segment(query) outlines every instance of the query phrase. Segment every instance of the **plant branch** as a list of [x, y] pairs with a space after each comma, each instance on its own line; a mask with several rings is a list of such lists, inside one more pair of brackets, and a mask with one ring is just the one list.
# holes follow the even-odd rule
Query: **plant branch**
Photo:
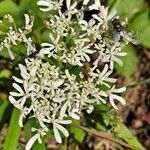
[[145, 84], [149, 84], [150, 82], [150, 78], [146, 79], [139, 81], [136, 82], [127, 86], [127, 88], [133, 88], [139, 85]]
[[133, 148], [126, 143], [120, 140], [114, 139], [110, 133], [109, 133], [98, 131], [92, 128], [89, 128], [82, 126], [77, 125], [75, 126], [89, 133], [90, 134], [91, 134], [100, 138], [102, 138], [108, 140], [112, 142], [123, 146], [124, 147], [128, 148], [132, 150]]

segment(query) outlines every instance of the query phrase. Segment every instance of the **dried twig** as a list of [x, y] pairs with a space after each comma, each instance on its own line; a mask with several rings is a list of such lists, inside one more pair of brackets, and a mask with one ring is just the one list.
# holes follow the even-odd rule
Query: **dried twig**
[[133, 148], [126, 143], [120, 140], [118, 140], [114, 139], [110, 133], [109, 133], [98, 131], [94, 129], [90, 128], [90, 129], [83, 126], [78, 126], [76, 127], [80, 128], [85, 131], [89, 133], [90, 134], [97, 136], [97, 137], [105, 139], [117, 144], [121, 145], [132, 150]]

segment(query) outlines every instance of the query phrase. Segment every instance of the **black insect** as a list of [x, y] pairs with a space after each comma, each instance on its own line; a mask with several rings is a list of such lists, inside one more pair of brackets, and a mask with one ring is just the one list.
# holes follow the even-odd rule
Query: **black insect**
[[124, 28], [121, 24], [119, 19], [115, 18], [112, 20], [112, 22], [113, 30], [119, 33], [124, 30]]
[[135, 33], [129, 33], [125, 31], [125, 26], [121, 25], [120, 20], [116, 18], [115, 17], [112, 21], [113, 33], [113, 37], [115, 41], [127, 41], [133, 43], [134, 45], [138, 45], [140, 43], [132, 38]]
[[36, 51], [32, 52], [29, 53], [28, 57], [31, 58], [35, 58], [39, 52], [37, 49]]
[[119, 19], [115, 18], [112, 20], [113, 34], [113, 36], [115, 41], [122, 41], [125, 34], [124, 29], [124, 28], [121, 24]]

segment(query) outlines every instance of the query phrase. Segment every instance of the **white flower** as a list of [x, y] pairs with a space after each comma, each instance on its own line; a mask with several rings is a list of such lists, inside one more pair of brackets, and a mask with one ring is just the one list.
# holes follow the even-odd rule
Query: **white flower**
[[[101, 6], [100, 1], [101, 0], [94, 0], [94, 4], [90, 5], [89, 8], [91, 10], [95, 9], [95, 10], [99, 8]], [[91, 1], [89, 0], [84, 0], [83, 2], [83, 6], [86, 5], [84, 6], [89, 5], [87, 4]]]
[[100, 6], [99, 10], [100, 8], [100, 13], [97, 15], [94, 14], [93, 17], [94, 18], [99, 21], [99, 22], [102, 26], [103, 29], [108, 29], [108, 21], [112, 20], [112, 19], [116, 14], [117, 11], [116, 10], [112, 10], [109, 14], [108, 9], [110, 8], [108, 7], [105, 8], [104, 6]]
[[122, 56], [120, 57], [125, 56], [128, 54], [126, 52], [122, 52], [120, 47], [117, 46], [119, 45], [115, 45], [111, 47], [111, 49], [106, 51], [107, 54], [108, 52], [110, 59], [110, 69], [113, 70], [114, 66], [114, 62], [118, 63], [120, 66], [123, 66], [123, 64], [122, 60], [117, 57], [120, 56], [118, 57]]
[[118, 80], [116, 79], [108, 77], [112, 74], [113, 71], [111, 70], [109, 70], [109, 68], [107, 64], [104, 66], [104, 68], [102, 72], [101, 72], [97, 69], [96, 68], [97, 73], [97, 77], [96, 84], [99, 85], [99, 84], [102, 85], [107, 85], [105, 86], [110, 87], [110, 85], [106, 82], [114, 83]]
[[93, 19], [92, 19], [88, 22], [84, 20], [80, 20], [79, 23], [82, 30], [85, 31], [88, 36], [92, 35], [94, 40], [98, 39], [96, 38], [100, 39], [101, 37], [99, 30], [100, 24], [96, 25], [96, 21]]
[[96, 2], [88, 7], [90, 8], [88, 9], [93, 10], [93, 9], [98, 10], [99, 9], [101, 5], [100, 0], [93, 0]]
[[49, 0], [39, 0], [37, 3], [38, 6], [40, 6], [40, 10], [46, 12], [52, 10], [59, 10], [61, 8], [63, 0], [60, 0], [59, 2], [56, 0], [57, 1]]
[[78, 12], [78, 10], [76, 8], [77, 5], [77, 1], [75, 1], [71, 6], [71, 0], [66, 0], [67, 14], [68, 15], [70, 16]]
[[53, 129], [54, 135], [56, 140], [58, 143], [62, 143], [62, 140], [60, 135], [59, 132], [60, 131], [66, 136], [64, 137], [68, 137], [69, 136], [69, 132], [61, 125], [59, 124], [65, 124], [63, 125], [69, 124], [73, 121], [69, 120], [64, 120], [54, 119], [53, 121], [52, 119]]
[[73, 65], [83, 66], [83, 62], [88, 61], [89, 63], [90, 59], [89, 54], [93, 54], [95, 51], [91, 49], [91, 46], [92, 44], [85, 45], [84, 42], [84, 41], [79, 43], [75, 46], [77, 47], [73, 47], [70, 52], [71, 53], [65, 53], [62, 57], [63, 62], [67, 63], [67, 62]]
[[71, 21], [71, 16], [69, 15], [70, 16], [65, 16], [67, 15], [60, 13], [62, 12], [59, 12], [59, 16], [57, 15], [55, 15], [55, 18], [50, 19], [50, 26], [54, 32], [55, 33], [58, 35], [61, 35], [63, 38], [63, 36], [67, 36], [68, 34], [70, 35], [74, 35], [75, 33], [74, 34], [74, 29], [71, 25], [74, 23]]
[[48, 54], [48, 57], [52, 57], [51, 56], [55, 58], [57, 58], [57, 55], [56, 55], [58, 51], [61, 51], [59, 50], [63, 51], [64, 49], [63, 45], [59, 42], [60, 40], [60, 35], [58, 34], [56, 38], [54, 37], [52, 33], [50, 33], [49, 36], [52, 43], [43, 43], [40, 45], [44, 48], [42, 49], [41, 49], [40, 53], [43, 54]]
[[19, 100], [17, 101], [13, 98], [15, 97], [9, 96], [9, 101], [17, 108], [21, 110], [21, 114], [19, 118], [18, 125], [19, 123], [20, 127], [23, 127], [23, 119], [27, 117], [26, 116], [30, 113], [31, 109], [32, 108], [28, 108], [23, 106], [25, 102], [22, 98]]
[[107, 93], [109, 97], [110, 104], [116, 109], [118, 109], [118, 108], [114, 102], [114, 100], [118, 100], [123, 106], [124, 104], [125, 106], [126, 102], [121, 96], [119, 96], [115, 94], [119, 94], [125, 91], [126, 89], [126, 87], [118, 88], [120, 89], [115, 89], [115, 86], [113, 86], [109, 91], [108, 89]]
[[[17, 31], [10, 28], [9, 32], [5, 35], [8, 36], [1, 42], [0, 51], [4, 48], [8, 49], [10, 57], [14, 57], [10, 50], [13, 45], [17, 45], [20, 42], [27, 45], [27, 57], [25, 60], [25, 65], [18, 64], [21, 71], [21, 78], [13, 77], [16, 82], [12, 84], [16, 92], [10, 92], [9, 101], [16, 107], [21, 110], [21, 113], [18, 125], [23, 126], [23, 121], [28, 114], [29, 118], [34, 117], [38, 122], [41, 129], [32, 129], [37, 132], [29, 141], [26, 146], [27, 150], [31, 149], [33, 143], [37, 140], [41, 143], [41, 138], [45, 135], [48, 130], [47, 126], [52, 123], [55, 138], [58, 143], [62, 143], [62, 140], [60, 132], [66, 137], [70, 135], [65, 126], [71, 123], [71, 120], [64, 120], [68, 117], [74, 119], [79, 120], [83, 109], [90, 113], [94, 110], [94, 105], [103, 103], [106, 104], [108, 98], [111, 105], [116, 109], [118, 109], [114, 101], [118, 101], [124, 105], [125, 101], [119, 94], [126, 90], [123, 88], [115, 89], [114, 84], [117, 80], [111, 77], [114, 67], [114, 62], [115, 62], [122, 66], [122, 62], [119, 57], [126, 55], [126, 52], [122, 51], [122, 45], [128, 42], [133, 42], [133, 40], [128, 32], [123, 31], [118, 34], [124, 39], [115, 41], [112, 29], [112, 21], [116, 14], [115, 10], [109, 13], [108, 8], [101, 5], [100, 0], [95, 0], [92, 2], [89, 0], [84, 0], [80, 10], [78, 10], [78, 2], [71, 0], [39, 0], [37, 4], [40, 6], [40, 10], [45, 11], [50, 11], [49, 21], [46, 21], [46, 27], [52, 31], [49, 35], [50, 39], [50, 42], [43, 42], [41, 45], [41, 50], [37, 50], [30, 37], [26, 37], [26, 35], [31, 29], [33, 25], [33, 20], [25, 13], [25, 29], [18, 29]], [[87, 19], [85, 14], [87, 10], [93, 10], [93, 9], [99, 12], [98, 14], [94, 14], [91, 18]], [[105, 85], [107, 89], [103, 89], [103, 85]]]
[[8, 22], [13, 23], [14, 22], [14, 18], [9, 14], [7, 14], [4, 16], [5, 17], [3, 18], [8, 20]]
[[[9, 56], [10, 56], [11, 60], [14, 60], [15, 58], [13, 53], [12, 52], [10, 48], [10, 45], [7, 45], [6, 43], [5, 47], [7, 48]], [[5, 41], [4, 40], [4, 42], [5, 42]]]
[[25, 18], [25, 29], [27, 30], [31, 30], [33, 26], [34, 18], [33, 16], [29, 16], [28, 14], [24, 14]]
[[30, 139], [26, 145], [25, 149], [28, 150], [30, 150], [32, 146], [35, 142], [37, 139], [40, 144], [42, 143], [41, 137], [45, 136], [47, 131], [49, 130], [46, 128], [47, 129], [43, 128], [45, 129], [40, 129], [32, 128], [31, 131], [33, 132], [37, 131], [37, 133]]
[[121, 31], [120, 34], [120, 35], [123, 39], [125, 43], [126, 44], [131, 43], [135, 45], [138, 45], [139, 43], [137, 40], [133, 39], [133, 35], [136, 33], [130, 32], [129, 33], [125, 31]]
[[22, 103], [21, 101], [22, 105], [25, 103], [26, 99], [29, 95], [28, 87], [28, 83], [24, 81], [23, 86], [23, 87], [25, 91], [23, 91], [19, 85], [15, 83], [13, 83], [13, 87], [19, 92], [10, 92], [10, 95], [16, 97], [22, 97], [22, 101], [21, 99]]

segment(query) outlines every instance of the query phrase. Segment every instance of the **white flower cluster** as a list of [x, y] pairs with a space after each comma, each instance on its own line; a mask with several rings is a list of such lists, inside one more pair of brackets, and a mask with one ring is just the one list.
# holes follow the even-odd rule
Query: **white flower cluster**
[[[51, 0], [41, 0], [37, 3], [42, 11], [52, 11], [54, 15], [50, 15], [49, 28], [53, 31], [49, 34], [50, 42], [46, 42], [41, 44], [42, 47], [40, 51], [37, 51], [34, 45], [30, 44], [27, 51], [28, 56], [25, 60], [25, 65], [19, 64], [21, 72], [22, 79], [13, 76], [14, 82], [13, 86], [17, 92], [10, 92], [9, 101], [16, 107], [21, 110], [21, 113], [18, 125], [23, 126], [23, 121], [27, 116], [36, 118], [39, 121], [40, 129], [32, 128], [33, 132], [37, 132], [29, 141], [26, 146], [27, 150], [31, 149], [33, 143], [37, 140], [41, 143], [41, 138], [49, 131], [48, 124], [52, 124], [55, 138], [58, 143], [61, 143], [62, 141], [59, 131], [63, 133], [67, 137], [69, 136], [69, 132], [63, 126], [72, 123], [71, 118], [79, 120], [82, 110], [86, 110], [90, 114], [94, 109], [94, 105], [109, 102], [116, 110], [118, 108], [115, 103], [116, 100], [125, 105], [125, 100], [119, 95], [127, 89], [125, 87], [119, 88], [115, 88], [115, 82], [118, 80], [109, 76], [113, 73], [114, 63], [115, 62], [122, 66], [122, 62], [119, 57], [127, 55], [122, 50], [122, 45], [126, 44], [134, 41], [124, 29], [118, 31], [112, 22], [117, 18], [115, 9], [109, 13], [108, 8], [101, 5], [99, 0], [95, 0], [95, 3], [89, 6], [89, 0], [84, 0], [81, 9], [77, 8], [78, 4], [77, 1], [65, 0], [67, 1], [59, 0], [61, 1]], [[47, 57], [55, 59], [56, 63], [61, 61], [61, 67], [56, 67], [45, 60]], [[81, 70], [86, 62], [90, 62], [90, 69], [85, 73]], [[90, 11], [95, 9], [96, 13], [92, 14], [90, 18], [86, 16], [87, 11]], [[80, 68], [78, 72], [71, 71], [70, 66]], [[92, 63], [91, 56], [97, 52], [98, 56]], [[103, 64], [100, 70], [99, 63]], [[116, 34], [120, 36], [120, 38], [116, 38]], [[129, 40], [126, 39], [128, 34]], [[123, 27], [120, 22], [120, 27]]]
[[[34, 18], [33, 17], [26, 14], [24, 15], [25, 17], [25, 25], [23, 29], [19, 28], [18, 30], [16, 27], [15, 22], [13, 18], [13, 17], [8, 14], [4, 16], [4, 20], [5, 19], [12, 24], [9, 28], [4, 39], [0, 44], [0, 51], [2, 51], [5, 47], [8, 51], [8, 53], [11, 59], [13, 60], [15, 58], [13, 52], [12, 54], [11, 48], [12, 46], [16, 46], [19, 43], [24, 43], [28, 45], [29, 46], [30, 46], [32, 41], [31, 42], [31, 38], [27, 38], [26, 36], [31, 30], [33, 26], [33, 22]], [[2, 20], [1, 23], [2, 24], [3, 24]]]

